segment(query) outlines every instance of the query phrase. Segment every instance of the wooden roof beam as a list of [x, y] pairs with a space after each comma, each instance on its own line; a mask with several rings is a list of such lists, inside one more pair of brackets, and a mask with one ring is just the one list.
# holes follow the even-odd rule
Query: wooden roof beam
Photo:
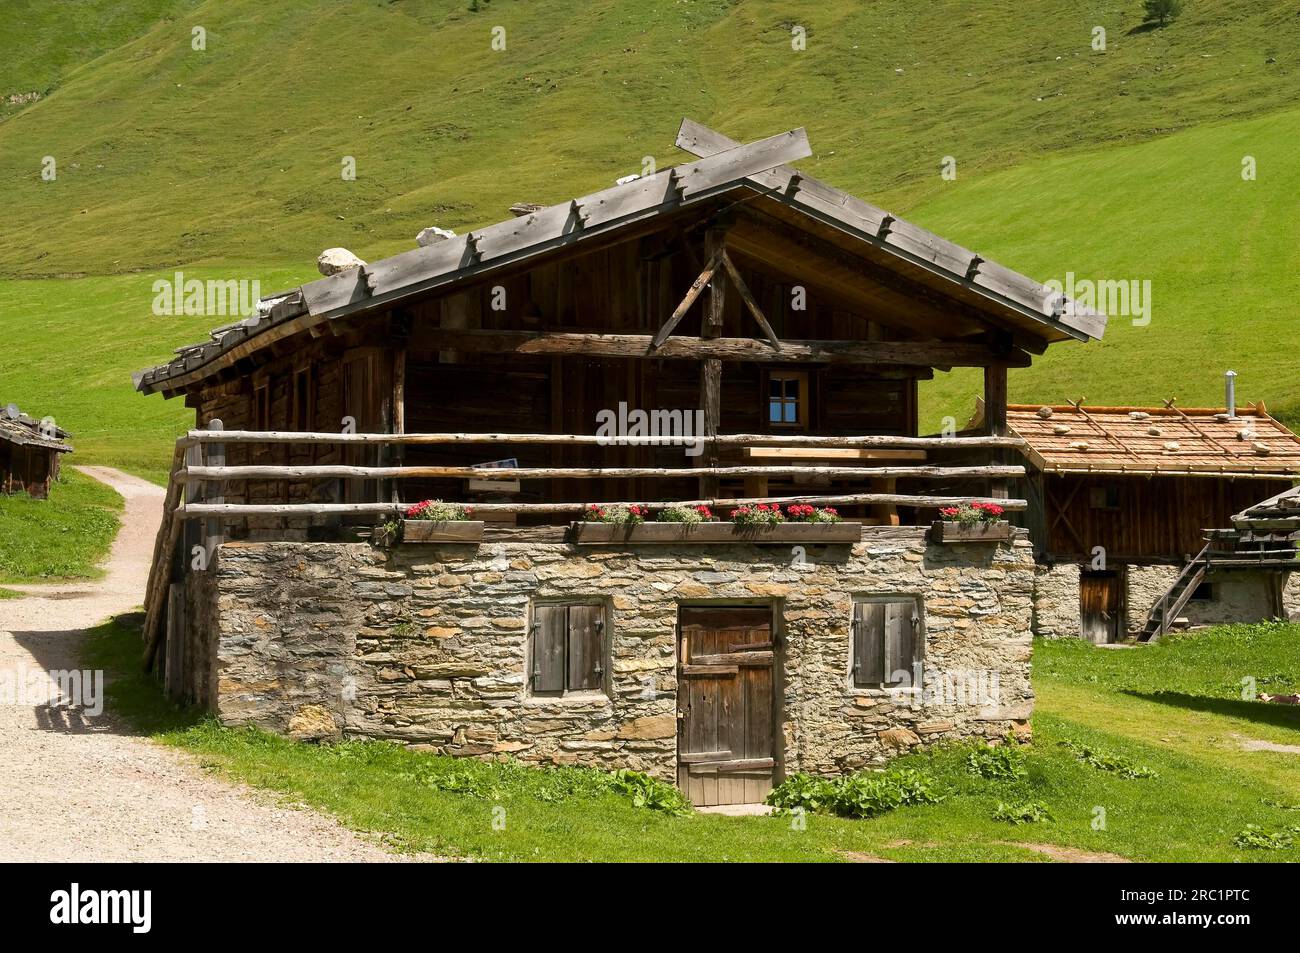
[[778, 351], [756, 338], [702, 338], [671, 335], [659, 343], [648, 335], [480, 330], [416, 327], [409, 342], [413, 348], [432, 351], [449, 350], [470, 353], [503, 353], [670, 359], [877, 365], [922, 367], [991, 366], [1028, 367], [1032, 361], [1029, 355], [1015, 350], [1005, 352], [980, 344], [963, 342], [923, 341], [785, 340]]

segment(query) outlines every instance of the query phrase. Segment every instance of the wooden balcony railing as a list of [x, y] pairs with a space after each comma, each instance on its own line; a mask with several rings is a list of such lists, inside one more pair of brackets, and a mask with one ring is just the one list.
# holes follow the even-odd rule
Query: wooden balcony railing
[[[901, 464], [880, 466], [760, 464], [675, 467], [630, 466], [489, 468], [480, 466], [336, 465], [226, 465], [226, 447], [231, 444], [376, 446], [472, 444], [598, 446], [674, 446], [682, 440], [662, 437], [605, 438], [593, 435], [484, 433], [355, 433], [276, 431], [224, 431], [217, 420], [209, 430], [192, 430], [178, 441], [146, 595], [146, 668], [150, 668], [162, 630], [160, 624], [184, 525], [192, 520], [206, 520], [206, 528], [187, 534], [210, 550], [221, 541], [225, 519], [239, 517], [305, 517], [353, 514], [398, 515], [418, 501], [225, 503], [223, 484], [238, 481], [394, 480], [439, 478], [541, 480], [746, 478], [759, 480], [814, 476], [867, 483], [898, 480], [1001, 481], [1025, 475], [1023, 466], [997, 465], [947, 466]], [[475, 514], [581, 515], [593, 502], [609, 505], [641, 505], [652, 511], [673, 505], [729, 507], [762, 503], [933, 508], [973, 501], [994, 502], [1008, 510], [1025, 510], [1027, 501], [966, 495], [883, 492], [820, 493], [689, 499], [567, 502], [474, 502]], [[1023, 447], [1022, 439], [1003, 436], [926, 437], [731, 434], [697, 438], [708, 448], [798, 448], [805, 451], [854, 449], [889, 450], [1001, 451]]]

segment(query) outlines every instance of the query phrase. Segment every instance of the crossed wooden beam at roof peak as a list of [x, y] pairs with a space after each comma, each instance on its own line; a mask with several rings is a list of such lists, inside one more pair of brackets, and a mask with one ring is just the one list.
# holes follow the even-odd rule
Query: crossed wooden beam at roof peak
[[674, 311], [661, 327], [652, 340], [651, 349], [656, 349], [663, 345], [705, 288], [718, 276], [718, 270], [722, 269], [735, 287], [769, 343], [776, 351], [781, 349], [781, 342], [729, 256], [724, 245], [720, 245], [713, 254]]

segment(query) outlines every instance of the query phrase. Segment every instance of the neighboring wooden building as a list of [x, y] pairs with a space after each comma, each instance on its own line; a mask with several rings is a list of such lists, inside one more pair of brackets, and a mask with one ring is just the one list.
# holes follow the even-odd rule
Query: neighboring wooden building
[[[1206, 530], [1231, 526], [1234, 515], [1300, 477], [1300, 440], [1258, 404], [1230, 415], [1223, 409], [1181, 409], [1172, 400], [1160, 407], [1113, 407], [1013, 405], [1007, 409], [1010, 432], [1025, 439], [1030, 472], [1024, 484], [1029, 507], [1024, 516], [1039, 560], [1057, 575], [1044, 581], [1040, 609], [1042, 634], [1075, 635], [1096, 642], [1114, 642], [1144, 627], [1149, 614], [1179, 577], [1181, 569], [1206, 549]], [[1243, 593], [1219, 571], [1198, 579], [1185, 604], [1192, 623], [1269, 618], [1277, 612], [1277, 600], [1261, 592]], [[1077, 600], [1067, 594], [1077, 584]]]
[[48, 496], [51, 484], [59, 477], [61, 455], [73, 449], [65, 441], [69, 434], [48, 421], [39, 421], [21, 412], [16, 405], [10, 404], [0, 411], [0, 492], [7, 494], [23, 492], [34, 498], [43, 499]]
[[[867, 763], [924, 738], [999, 734], [1024, 725], [1032, 695], [1028, 680], [1030, 552], [1022, 541], [945, 548], [928, 542], [925, 527], [938, 506], [969, 498], [1008, 499], [1007, 481], [1021, 474], [1004, 418], [1007, 368], [1024, 366], [1054, 342], [1100, 338], [1105, 317], [1069, 307], [1046, 288], [785, 165], [810, 153], [802, 129], [745, 146], [686, 121], [676, 143], [699, 160], [407, 252], [268, 297], [253, 315], [136, 377], [139, 391], [184, 398], [202, 429], [220, 420], [222, 434], [196, 432], [180, 443], [171, 505], [151, 583], [147, 630], [173, 690], [210, 704], [224, 719], [297, 732], [324, 720], [341, 731], [431, 744], [451, 753], [513, 752], [524, 758], [635, 766], [678, 779], [703, 800], [754, 798], [786, 768], [825, 771]], [[723, 512], [746, 501], [835, 505], [864, 529], [772, 550], [750, 535], [665, 546], [583, 542], [565, 527], [594, 503], [710, 503]], [[422, 548], [406, 542], [384, 557], [349, 544], [349, 523], [372, 525], [425, 497], [473, 503], [484, 541]], [[922, 662], [935, 672], [976, 659], [1003, 678], [997, 703], [884, 713], [867, 702], [898, 684], [886, 670]], [[953, 439], [918, 436], [917, 383], [950, 366], [982, 367], [990, 415], [982, 433]], [[636, 435], [635, 414], [686, 424], [698, 455]], [[189, 553], [237, 538], [216, 550], [220, 573], [193, 573]], [[611, 419], [631, 424], [613, 444], [598, 433]], [[347, 671], [347, 702], [325, 688]], [[324, 612], [312, 634], [295, 627]], [[746, 697], [717, 706], [739, 684]], [[974, 603], [980, 615], [952, 625]]]

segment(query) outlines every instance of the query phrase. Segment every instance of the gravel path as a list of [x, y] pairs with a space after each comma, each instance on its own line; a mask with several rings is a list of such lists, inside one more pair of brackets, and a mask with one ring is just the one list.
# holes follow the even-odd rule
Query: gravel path
[[[383, 861], [400, 859], [313, 811], [289, 809], [256, 792], [206, 775], [189, 756], [133, 735], [107, 711], [95, 718], [78, 710], [39, 705], [24, 691], [19, 698], [0, 697], [0, 861]], [[0, 678], [24, 684], [32, 673], [78, 669], [78, 646], [86, 628], [141, 604], [164, 491], [142, 480], [109, 468], [85, 467], [80, 470], [112, 487], [127, 500], [122, 529], [112, 547], [105, 580], [50, 586], [5, 586], [26, 593], [22, 599], [0, 600]]]

